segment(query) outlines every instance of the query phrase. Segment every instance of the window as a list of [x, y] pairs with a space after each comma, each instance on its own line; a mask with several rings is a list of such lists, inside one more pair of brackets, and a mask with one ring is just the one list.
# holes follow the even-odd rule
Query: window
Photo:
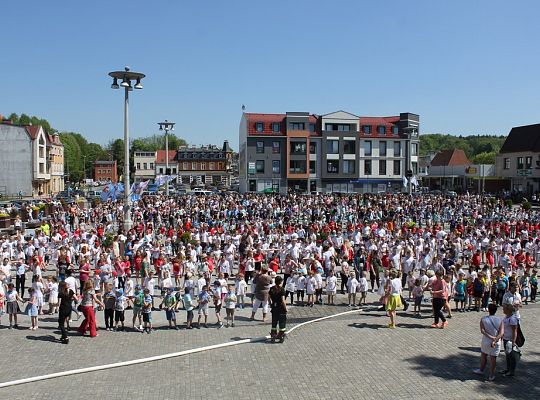
[[280, 143], [281, 142], [276, 141], [272, 142], [272, 153], [275, 154], [279, 154], [280, 152]]
[[290, 124], [290, 130], [302, 131], [305, 130], [305, 123], [301, 122], [293, 122], [291, 123]]
[[343, 173], [346, 174], [353, 174], [355, 171], [355, 161], [353, 160], [344, 160], [343, 163]]
[[45, 167], [44, 163], [39, 163], [39, 173], [41, 174], [45, 173]]
[[331, 124], [327, 123], [326, 125], [325, 123], [325, 130], [328, 131], [335, 131], [346, 132], [350, 131], [350, 125], [348, 124]]
[[278, 123], [272, 123], [272, 132], [278, 133], [279, 131], [280, 133], [280, 124]]
[[215, 163], [213, 162], [209, 162], [209, 170], [215, 170]]
[[141, 167], [140, 163], [136, 163], [136, 169], [138, 170], [142, 169], [139, 167]]
[[394, 141], [394, 157], [400, 157], [401, 155], [401, 142], [399, 141]]
[[275, 174], [279, 174], [280, 172], [280, 161], [278, 160], [273, 160], [272, 163], [272, 172]]
[[394, 135], [398, 135], [399, 133], [399, 127], [394, 125], [392, 128], [392, 134]]
[[532, 156], [527, 156], [526, 159], [526, 168], [528, 169], [532, 168]]
[[154, 163], [150, 163], [150, 169], [153, 170], [154, 170]]
[[190, 169], [194, 170], [197, 170], [197, 164], [196, 162], [192, 162], [191, 164], [192, 168]]
[[414, 175], [418, 174], [418, 164], [419, 163], [415, 162], [410, 163], [412, 164], [412, 169]]
[[510, 159], [508, 158], [504, 158], [504, 169], [510, 169]]
[[201, 170], [206, 170], [206, 164], [207, 163], [203, 162], [201, 164]]
[[290, 160], [289, 168], [289, 172], [292, 173], [301, 173], [303, 174], [307, 172], [307, 165], [306, 161], [302, 160]]
[[379, 160], [379, 175], [386, 175], [386, 164], [387, 164], [386, 160]]
[[367, 156], [371, 156], [372, 154], [372, 142], [370, 141], [365, 141], [364, 144], [364, 155]]
[[316, 142], [310, 142], [310, 154], [316, 154]]
[[356, 150], [355, 141], [353, 140], [345, 140], [344, 142], [343, 153], [346, 154], [356, 154]]
[[309, 166], [309, 173], [312, 174], [316, 174], [316, 161], [310, 161]]
[[386, 130], [385, 126], [379, 125], [377, 128], [377, 132], [378, 134], [382, 134], [382, 135], [386, 134]]
[[394, 160], [393, 165], [393, 174], [396, 175], [401, 175], [401, 160]]
[[257, 122], [255, 126], [257, 132], [263, 132], [264, 128], [264, 123], [260, 122]]
[[327, 153], [330, 154], [339, 154], [339, 141], [337, 140], [328, 140], [327, 143]]
[[145, 170], [149, 169], [148, 168], [147, 169], [148, 165], [147, 163], [143, 163], [143, 169]]
[[418, 154], [418, 143], [412, 143], [411, 146], [411, 155], [413, 156], [417, 156]]
[[311, 123], [309, 125], [309, 131], [313, 133], [314, 131], [315, 133], [315, 124]]
[[43, 146], [42, 148], [40, 145], [39, 150], [39, 156], [40, 158], [44, 158], [45, 157], [44, 150], [45, 150]]
[[183, 162], [183, 168], [184, 170], [188, 170], [189, 168], [189, 163], [187, 162]]
[[262, 141], [257, 141], [256, 144], [256, 153], [264, 153], [264, 142]]
[[304, 155], [306, 154], [307, 146], [306, 142], [292, 142], [291, 140], [290, 145], [290, 150], [291, 154], [298, 155]]
[[367, 175], [371, 175], [372, 173], [372, 161], [370, 160], [364, 160], [364, 174]]
[[159, 168], [159, 174], [163, 174], [163, 168]]
[[522, 157], [517, 157], [517, 169], [523, 169], [524, 167], [524, 158]]
[[339, 173], [339, 160], [328, 160], [327, 163], [327, 173], [330, 173], [335, 174]]
[[386, 156], [387, 154], [387, 142], [385, 141], [380, 141], [379, 144], [379, 156]]
[[264, 173], [264, 160], [257, 160], [256, 163], [256, 173]]
[[371, 126], [369, 125], [363, 125], [362, 128], [362, 132], [365, 134], [371, 134]]

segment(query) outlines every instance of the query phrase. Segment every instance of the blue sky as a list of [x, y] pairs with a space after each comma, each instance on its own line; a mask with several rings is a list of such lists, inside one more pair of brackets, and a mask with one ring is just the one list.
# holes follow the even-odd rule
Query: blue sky
[[144, 90], [132, 92], [130, 124], [132, 138], [157, 133], [157, 122], [167, 119], [177, 122], [176, 133], [192, 144], [221, 143], [226, 138], [237, 149], [241, 105], [245, 104], [249, 112], [307, 111], [323, 114], [342, 109], [360, 115], [392, 115], [407, 111], [420, 114], [423, 133], [475, 134], [480, 133], [507, 134], [512, 126], [536, 123], [540, 120], [539, 50], [540, 26], [537, 22], [540, 6], [538, 1], [509, 2], [496, 0], [474, 1], [320, 1], [316, 0], [228, 1], [60, 1], [3, 1], [0, 34], [2, 41], [0, 85], [0, 114], [23, 113], [47, 118], [56, 129], [81, 132], [91, 141], [103, 144], [122, 135], [122, 92], [111, 90], [107, 73], [129, 64], [133, 70], [145, 73]]

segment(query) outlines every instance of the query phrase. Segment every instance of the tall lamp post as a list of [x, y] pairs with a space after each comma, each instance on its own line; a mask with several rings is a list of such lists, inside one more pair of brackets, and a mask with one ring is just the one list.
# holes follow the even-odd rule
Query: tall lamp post
[[[109, 73], [109, 76], [113, 78], [112, 89], [118, 89], [123, 86], [125, 92], [124, 101], [124, 171], [123, 175], [124, 179], [124, 228], [126, 232], [130, 230], [132, 225], [130, 207], [130, 194], [129, 171], [130, 166], [129, 163], [129, 144], [128, 121], [129, 92], [134, 89], [142, 89], [143, 87], [141, 81], [145, 76], [145, 74], [131, 71], [129, 67], [125, 66], [124, 71], [114, 71]], [[132, 81], [135, 81], [135, 85], [132, 87]], [[120, 84], [117, 83], [121, 80]]]
[[[169, 175], [169, 171], [168, 142], [168, 135], [169, 131], [173, 131], [175, 123], [174, 122], [170, 122], [166, 120], [163, 122], [158, 123], [160, 132], [161, 131], [165, 130], [165, 151], [166, 175]], [[166, 196], [169, 196], [169, 182], [167, 179], [166, 184]]]

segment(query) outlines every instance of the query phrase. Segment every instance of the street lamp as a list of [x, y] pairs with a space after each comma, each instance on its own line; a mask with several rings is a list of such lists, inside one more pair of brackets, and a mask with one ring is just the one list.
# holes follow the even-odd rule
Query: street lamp
[[412, 169], [412, 165], [411, 158], [412, 160], [411, 147], [411, 141], [412, 135], [416, 133], [417, 127], [407, 127], [403, 129], [406, 134], [406, 159], [405, 161], [406, 165], [405, 176], [407, 179], [407, 191], [409, 195], [412, 194], [412, 184], [411, 180], [414, 175]]
[[[124, 103], [124, 184], [124, 228], [126, 232], [130, 230], [132, 225], [130, 209], [130, 194], [129, 171], [129, 145], [128, 122], [128, 112], [129, 98], [128, 93], [134, 89], [142, 89], [143, 87], [141, 81], [145, 76], [145, 74], [131, 71], [129, 67], [125, 66], [124, 71], [114, 71], [109, 73], [108, 75], [113, 78], [112, 89], [118, 89], [122, 86], [125, 90]], [[135, 85], [132, 87], [132, 81], [135, 81]], [[118, 82], [120, 79], [121, 81], [119, 86]]]
[[[175, 123], [174, 122], [170, 122], [167, 119], [163, 122], [158, 123], [159, 127], [159, 130], [164, 130], [165, 132], [165, 147], [166, 154], [165, 152], [166, 171], [166, 175], [169, 175], [169, 168], [168, 147], [168, 135], [169, 131], [173, 131]], [[166, 196], [169, 196], [169, 181], [167, 178], [166, 185]]]

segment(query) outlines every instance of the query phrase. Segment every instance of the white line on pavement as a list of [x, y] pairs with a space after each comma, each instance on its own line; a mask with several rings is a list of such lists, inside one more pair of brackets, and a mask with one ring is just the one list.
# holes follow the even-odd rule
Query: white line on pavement
[[[27, 378], [0, 383], [0, 388], [2, 388], [50, 379], [74, 375], [133, 365], [138, 364], [151, 362], [198, 353], [206, 351], [249, 343], [253, 343], [268, 340], [271, 336], [264, 336], [233, 341], [186, 350], [182, 351], [144, 358], [83, 368]], [[285, 333], [289, 334], [301, 326], [344, 315], [360, 312], [362, 310], [351, 310], [307, 321], [294, 326]]]

